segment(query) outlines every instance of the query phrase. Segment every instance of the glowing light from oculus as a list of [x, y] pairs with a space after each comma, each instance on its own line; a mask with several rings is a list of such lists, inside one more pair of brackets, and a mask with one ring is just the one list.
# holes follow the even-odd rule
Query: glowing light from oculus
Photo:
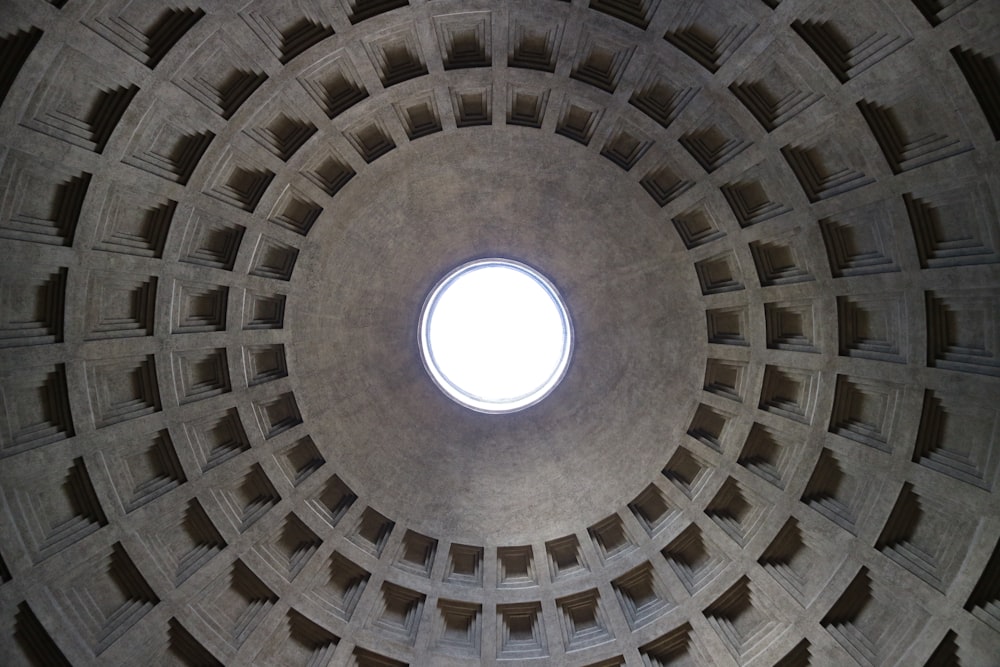
[[484, 259], [467, 263], [452, 271], [437, 284], [426, 299], [420, 319], [419, 342], [424, 365], [439, 388], [456, 402], [479, 412], [502, 413], [522, 410], [545, 398], [558, 384], [567, 370], [572, 348], [572, 326], [565, 305], [552, 283], [528, 266], [507, 259]]

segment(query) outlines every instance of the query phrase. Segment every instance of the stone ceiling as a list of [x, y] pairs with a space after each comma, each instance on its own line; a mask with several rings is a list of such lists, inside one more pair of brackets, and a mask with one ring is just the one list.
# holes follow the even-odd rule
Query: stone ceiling
[[[990, 0], [502, 0], [291, 0], [287, 1], [7, 0], [0, 26], [0, 663], [14, 665], [98, 664], [465, 665], [990, 665], [1000, 653], [1000, 264], [1000, 7]], [[512, 415], [476, 414], [449, 401], [425, 374], [415, 340], [421, 303], [440, 277], [470, 258], [506, 256], [542, 270], [566, 298], [577, 336], [567, 377], [544, 402]]]

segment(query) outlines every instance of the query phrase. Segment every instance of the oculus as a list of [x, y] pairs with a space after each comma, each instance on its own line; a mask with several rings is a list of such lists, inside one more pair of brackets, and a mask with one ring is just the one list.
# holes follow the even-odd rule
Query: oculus
[[472, 261], [457, 267], [440, 280], [426, 298], [419, 322], [419, 345], [425, 368], [438, 387], [451, 399], [472, 410], [487, 413], [507, 413], [522, 410], [541, 401], [558, 385], [568, 368], [573, 342], [571, 321], [564, 302], [553, 284], [537, 271], [521, 263], [509, 259], [491, 258]]

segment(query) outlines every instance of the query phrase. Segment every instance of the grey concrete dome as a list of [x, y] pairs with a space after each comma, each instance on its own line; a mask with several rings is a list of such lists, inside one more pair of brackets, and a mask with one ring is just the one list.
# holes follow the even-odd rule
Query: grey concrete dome
[[[0, 664], [256, 664], [332, 666], [992, 665], [1000, 652], [1000, 7], [991, 0], [326, 0], [267, 1], [7, 0], [0, 18]], [[454, 267], [482, 257], [505, 257], [535, 267], [552, 281], [570, 309], [576, 341], [566, 377], [545, 400], [512, 415], [480, 414], [457, 405], [438, 390], [422, 365], [416, 333], [425, 296]]]

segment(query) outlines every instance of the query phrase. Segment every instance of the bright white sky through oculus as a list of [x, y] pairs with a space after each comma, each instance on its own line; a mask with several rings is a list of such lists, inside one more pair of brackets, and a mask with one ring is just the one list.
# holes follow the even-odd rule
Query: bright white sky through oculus
[[529, 403], [537, 400], [531, 395], [540, 390], [547, 392], [546, 384], [562, 371], [566, 360], [568, 325], [558, 304], [545, 286], [520, 267], [498, 263], [486, 263], [452, 276], [437, 295], [428, 321], [425, 342], [442, 380], [470, 398], [492, 403], [511, 403], [527, 398]]

